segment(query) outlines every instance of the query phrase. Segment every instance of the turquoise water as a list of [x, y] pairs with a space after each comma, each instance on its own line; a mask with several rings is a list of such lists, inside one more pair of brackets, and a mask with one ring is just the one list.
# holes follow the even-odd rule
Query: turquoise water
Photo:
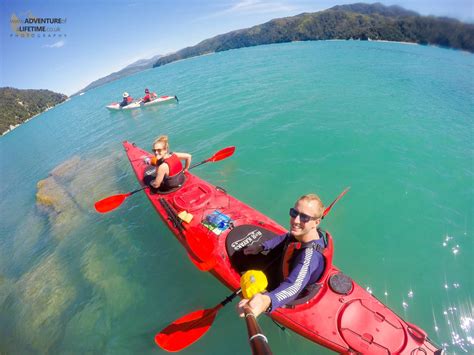
[[[230, 293], [211, 276], [196, 270], [170, 232], [164, 227], [144, 195], [135, 195], [114, 212], [100, 216], [93, 211], [93, 202], [109, 195], [134, 190], [138, 185], [120, 144], [128, 139], [148, 149], [155, 136], [169, 134], [173, 150], [191, 152], [196, 162], [204, 159], [225, 146], [236, 145], [236, 154], [228, 160], [195, 168], [194, 173], [216, 185], [225, 187], [231, 194], [287, 226], [287, 210], [302, 193], [317, 192], [328, 205], [347, 185], [352, 190], [334, 207], [322, 227], [331, 231], [335, 240], [335, 264], [406, 319], [426, 330], [434, 341], [445, 346], [449, 354], [474, 353], [473, 267], [474, 173], [473, 136], [474, 56], [458, 51], [393, 43], [338, 41], [282, 44], [234, 50], [187, 60], [149, 70], [90, 91], [38, 116], [0, 139], [1, 198], [0, 255], [0, 352], [9, 354], [48, 353], [152, 354], [164, 352], [153, 344], [154, 334], [173, 320], [193, 310], [212, 307]], [[182, 353], [231, 354], [250, 353], [244, 324], [230, 305], [220, 311], [208, 335]], [[283, 332], [265, 317], [259, 319], [275, 354], [331, 353], [289, 331]], [[179, 103], [129, 112], [107, 112], [105, 105], [119, 99], [123, 90], [138, 97], [146, 86], [163, 95], [178, 95]]]

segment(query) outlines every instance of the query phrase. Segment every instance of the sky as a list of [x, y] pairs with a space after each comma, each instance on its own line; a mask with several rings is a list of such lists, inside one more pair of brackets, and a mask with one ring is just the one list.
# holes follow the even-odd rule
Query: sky
[[[260, 24], [275, 18], [298, 15], [303, 12], [316, 12], [338, 5], [355, 3], [361, 1], [327, 0], [318, 1], [304, 0], [0, 0], [0, 87], [9, 86], [22, 89], [47, 89], [69, 95], [78, 91], [97, 79], [119, 70], [137, 60], [170, 53], [223, 33]], [[378, 0], [385, 5], [398, 5], [423, 15], [448, 16], [467, 22], [474, 23], [474, 0]], [[29, 17], [43, 19], [61, 19], [62, 23], [42, 24], [20, 24], [24, 26], [45, 26], [48, 30], [43, 37], [38, 31], [33, 38], [22, 38], [14, 29], [14, 18], [23, 20]]]

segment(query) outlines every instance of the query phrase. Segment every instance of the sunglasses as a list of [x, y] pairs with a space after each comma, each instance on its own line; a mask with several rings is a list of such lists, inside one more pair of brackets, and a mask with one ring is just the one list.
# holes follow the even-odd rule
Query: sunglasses
[[300, 212], [294, 208], [290, 208], [289, 213], [290, 217], [295, 218], [299, 215], [300, 217], [300, 221], [304, 223], [308, 223], [311, 220], [316, 220], [320, 217], [312, 217]]

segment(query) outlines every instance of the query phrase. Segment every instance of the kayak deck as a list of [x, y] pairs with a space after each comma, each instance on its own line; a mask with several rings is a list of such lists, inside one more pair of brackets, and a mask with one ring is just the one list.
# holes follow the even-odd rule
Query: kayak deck
[[[327, 246], [324, 252], [326, 268], [315, 288], [317, 292], [309, 298], [299, 300], [303, 303], [275, 310], [270, 315], [275, 321], [307, 338], [339, 353], [350, 354], [442, 354], [440, 350], [431, 342], [424, 331], [400, 318], [372, 295], [347, 276], [331, 263], [334, 250], [331, 234], [327, 233]], [[222, 188], [213, 185], [186, 171], [186, 181], [181, 189], [165, 194], [154, 193], [148, 189], [144, 190], [147, 196], [163, 221], [187, 251], [190, 259], [198, 269], [208, 271], [231, 290], [236, 292], [240, 287], [240, 269], [245, 266], [237, 266], [235, 255], [248, 244], [258, 239], [286, 233], [284, 228], [263, 214], [231, 196]], [[143, 179], [149, 166], [143, 160], [152, 155], [128, 142], [123, 142], [124, 148], [139, 182], [144, 186]], [[187, 224], [177, 216], [182, 211], [193, 216]], [[271, 264], [274, 260], [267, 260], [266, 264]], [[263, 268], [267, 267], [263, 261]]]

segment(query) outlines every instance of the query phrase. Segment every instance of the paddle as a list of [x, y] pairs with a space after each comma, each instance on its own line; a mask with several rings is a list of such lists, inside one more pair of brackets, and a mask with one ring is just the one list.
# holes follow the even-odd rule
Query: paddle
[[[130, 196], [149, 187], [150, 186], [145, 186], [129, 193], [114, 195], [106, 198], [96, 202], [94, 206], [97, 212], [102, 213], [107, 213], [117, 208]], [[198, 166], [208, 162], [216, 162], [227, 158], [233, 155], [236, 147], [232, 146], [221, 149], [217, 152], [211, 157], [199, 163], [193, 165], [188, 169], [192, 169]]]
[[191, 345], [205, 334], [211, 326], [219, 310], [234, 299], [237, 295], [241, 293], [241, 289], [238, 290], [227, 297], [213, 308], [195, 311], [184, 316], [178, 319], [155, 335], [155, 343], [163, 349], [172, 352], [177, 352]]
[[255, 316], [247, 305], [244, 308], [244, 313], [247, 326], [248, 334], [249, 338], [249, 342], [251, 346], [252, 352], [253, 355], [271, 355], [272, 353], [268, 343], [268, 339], [266, 337], [263, 333], [257, 321]]
[[[156, 344], [165, 350], [170, 351], [179, 351], [189, 346], [195, 342], [207, 332], [211, 326], [219, 310], [234, 299], [234, 298], [243, 291], [239, 289], [227, 297], [213, 308], [195, 311], [180, 318], [155, 335], [155, 340]], [[336, 202], [349, 190], [349, 186], [331, 203], [329, 207], [325, 209], [323, 216], [327, 215]]]
[[324, 210], [322, 217], [322, 219], [329, 213], [331, 209], [338, 200], [343, 197], [350, 188], [351, 187], [346, 187], [334, 201]]
[[107, 213], [115, 209], [121, 205], [124, 201], [128, 197], [149, 187], [150, 186], [145, 186], [141, 188], [128, 193], [115, 195], [108, 197], [97, 202], [96, 202], [94, 206], [97, 212], [102, 213]]
[[235, 146], [232, 146], [224, 148], [216, 153], [211, 157], [199, 163], [193, 165], [188, 169], [191, 169], [206, 163], [209, 162], [214, 162], [219, 161], [225, 159], [230, 156], [232, 156], [235, 150]]

